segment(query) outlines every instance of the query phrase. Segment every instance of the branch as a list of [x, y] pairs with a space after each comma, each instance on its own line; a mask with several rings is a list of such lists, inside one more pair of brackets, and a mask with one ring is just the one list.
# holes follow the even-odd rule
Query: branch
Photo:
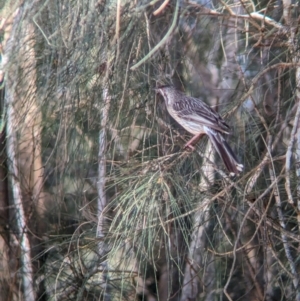
[[[292, 256], [290, 248], [288, 244], [287, 238], [283, 231], [280, 231], [281, 236], [284, 247], [285, 253], [289, 263], [291, 272], [293, 276], [293, 282], [295, 290], [299, 293], [299, 286], [298, 288], [299, 281], [297, 271], [294, 260]], [[282, 228], [282, 229], [286, 229], [286, 225], [284, 220], [284, 216], [282, 210], [282, 204], [279, 191], [278, 184], [276, 184], [275, 187], [275, 191], [274, 196], [276, 204], [279, 222]], [[269, 164], [269, 172], [271, 180], [272, 181], [276, 180], [275, 179], [275, 173], [271, 164]]]
[[300, 116], [300, 104], [298, 101], [297, 107], [297, 111], [294, 120], [294, 122], [290, 137], [288, 148], [286, 152], [286, 180], [285, 187], [287, 194], [288, 198], [288, 202], [294, 207], [294, 203], [291, 190], [290, 183], [290, 171], [292, 154], [292, 150], [295, 140], [295, 136], [296, 132], [298, 129], [299, 120]]
[[136, 64], [129, 69], [134, 70], [136, 69], [144, 63], [154, 55], [168, 40], [174, 29], [175, 29], [178, 17], [179, 11], [179, 0], [177, 0], [176, 3], [175, 11], [173, 21], [168, 31], [164, 37], [148, 54]]

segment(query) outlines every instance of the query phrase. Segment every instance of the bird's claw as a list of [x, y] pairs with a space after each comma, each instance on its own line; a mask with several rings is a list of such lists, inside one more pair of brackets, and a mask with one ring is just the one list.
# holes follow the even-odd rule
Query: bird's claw
[[189, 143], [187, 143], [184, 147], [185, 150], [189, 150], [194, 151], [195, 149], [195, 147]]

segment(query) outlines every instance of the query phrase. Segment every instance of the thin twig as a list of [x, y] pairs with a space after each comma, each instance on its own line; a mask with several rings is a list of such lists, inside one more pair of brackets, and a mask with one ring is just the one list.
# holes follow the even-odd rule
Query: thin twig
[[[285, 252], [287, 258], [289, 263], [291, 272], [293, 276], [293, 281], [294, 287], [298, 292], [298, 287], [299, 281], [294, 259], [293, 259], [290, 248], [288, 244], [287, 238], [283, 231], [280, 232]], [[278, 186], [278, 182], [275, 186], [275, 191], [274, 195], [275, 199], [279, 222], [282, 228], [286, 230], [286, 225], [284, 220], [284, 216], [282, 210], [282, 203]], [[269, 172], [271, 180], [273, 181], [276, 179], [273, 165], [269, 164]]]
[[165, 0], [158, 9], [153, 12], [153, 15], [156, 16], [162, 12], [169, 3], [169, 0]]
[[177, 0], [175, 9], [174, 16], [172, 23], [168, 31], [161, 41], [142, 59], [129, 69], [134, 70], [136, 69], [143, 64], [149, 59], [166, 43], [170, 37], [176, 26], [177, 21], [179, 13], [179, 0]]

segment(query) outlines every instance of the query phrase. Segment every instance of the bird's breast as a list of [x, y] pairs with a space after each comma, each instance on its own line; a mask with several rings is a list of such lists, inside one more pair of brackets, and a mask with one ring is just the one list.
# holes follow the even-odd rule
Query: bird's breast
[[196, 135], [201, 133], [205, 133], [205, 131], [202, 125], [197, 122], [179, 117], [178, 112], [173, 109], [172, 106], [167, 105], [167, 108], [169, 113], [175, 120], [178, 123], [186, 130], [190, 133]]

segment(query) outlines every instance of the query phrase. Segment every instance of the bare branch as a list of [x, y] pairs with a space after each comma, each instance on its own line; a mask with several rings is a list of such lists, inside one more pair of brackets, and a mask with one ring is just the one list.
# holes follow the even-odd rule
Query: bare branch
[[179, 13], [179, 0], [176, 0], [176, 5], [174, 15], [174, 17], [171, 25], [165, 36], [163, 38], [147, 55], [137, 63], [129, 69], [134, 70], [136, 69], [143, 64], [149, 59], [168, 41], [171, 36], [172, 32], [175, 30], [178, 17]]

